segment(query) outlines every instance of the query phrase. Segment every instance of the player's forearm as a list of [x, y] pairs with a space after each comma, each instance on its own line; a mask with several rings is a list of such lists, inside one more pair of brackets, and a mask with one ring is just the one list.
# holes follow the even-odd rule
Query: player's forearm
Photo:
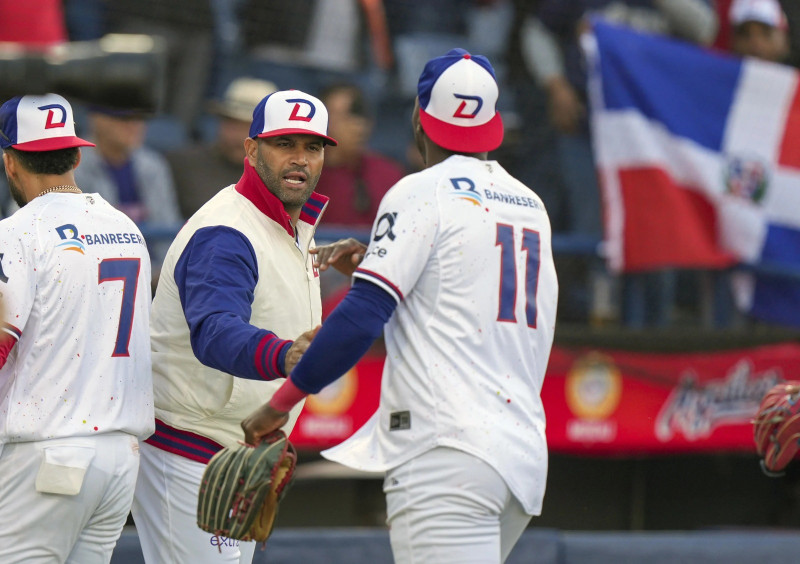
[[394, 311], [396, 303], [390, 295], [372, 283], [358, 279], [345, 298], [328, 318], [287, 380], [270, 402], [270, 406], [279, 411], [287, 411], [308, 394], [316, 393], [351, 369], [366, 352], [377, 337], [381, 334], [383, 327]]
[[285, 377], [284, 360], [292, 341], [278, 338], [274, 333], [250, 325], [232, 314], [220, 313], [208, 317], [190, 331], [192, 349], [197, 359], [206, 366], [243, 378], [257, 380], [272, 380]]
[[280, 412], [287, 413], [298, 403], [307, 397], [308, 393], [300, 389], [292, 382], [291, 378], [287, 378], [283, 385], [277, 391], [272, 397], [269, 404], [272, 408]]
[[192, 349], [197, 359], [204, 364], [238, 377], [259, 380], [270, 380], [285, 376], [284, 359], [292, 342], [279, 338], [269, 330], [251, 325], [252, 303], [258, 276], [258, 270], [254, 250], [248, 239], [240, 231], [224, 226], [214, 226], [200, 229], [193, 235], [176, 264], [174, 274], [190, 336]]
[[545, 86], [553, 77], [564, 76], [565, 72], [563, 59], [558, 42], [553, 33], [544, 26], [540, 20], [530, 17], [525, 22], [521, 31], [522, 55], [526, 66], [540, 86]]

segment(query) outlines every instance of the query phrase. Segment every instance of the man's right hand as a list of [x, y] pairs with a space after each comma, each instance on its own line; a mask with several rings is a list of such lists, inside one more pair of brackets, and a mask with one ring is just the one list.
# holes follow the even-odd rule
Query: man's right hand
[[333, 266], [338, 271], [348, 276], [352, 275], [360, 263], [363, 259], [368, 247], [354, 238], [347, 238], [331, 244], [318, 247], [309, 251], [313, 256], [314, 266], [321, 271], [326, 270], [329, 266]]
[[284, 373], [287, 377], [299, 361], [302, 356], [308, 348], [311, 342], [321, 327], [320, 324], [313, 329], [305, 332], [295, 339], [287, 352], [284, 361]]

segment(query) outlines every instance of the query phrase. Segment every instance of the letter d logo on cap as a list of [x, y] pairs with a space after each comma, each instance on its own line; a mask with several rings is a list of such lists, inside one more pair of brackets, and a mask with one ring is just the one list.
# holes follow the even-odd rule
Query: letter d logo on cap
[[[59, 128], [65, 126], [67, 113], [66, 109], [61, 104], [48, 104], [50, 105], [39, 106], [38, 109], [43, 111], [48, 110], [47, 117], [45, 125], [45, 129]], [[55, 114], [54, 109], [60, 110], [60, 117], [58, 121], [54, 121], [53, 118]]]
[[[296, 103], [288, 119], [294, 121], [301, 121], [310, 122], [316, 113], [316, 109], [313, 103], [308, 100], [302, 99], [287, 99], [286, 103]], [[310, 108], [308, 114], [304, 116], [297, 115], [300, 109], [300, 104], [305, 104]]]

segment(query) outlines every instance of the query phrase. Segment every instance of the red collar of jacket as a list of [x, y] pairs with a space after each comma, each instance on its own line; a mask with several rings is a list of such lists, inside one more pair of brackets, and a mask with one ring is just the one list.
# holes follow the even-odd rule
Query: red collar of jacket
[[[294, 237], [295, 233], [291, 223], [291, 219], [283, 204], [266, 186], [256, 171], [245, 157], [244, 164], [244, 171], [236, 186], [236, 190], [250, 201], [265, 215], [283, 227], [290, 236]], [[316, 227], [324, 208], [330, 198], [326, 196], [313, 192], [301, 210], [299, 220]]]

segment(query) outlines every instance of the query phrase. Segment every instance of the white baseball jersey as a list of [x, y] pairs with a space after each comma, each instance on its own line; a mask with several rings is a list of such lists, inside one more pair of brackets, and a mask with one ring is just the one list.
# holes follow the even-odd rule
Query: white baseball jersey
[[551, 248], [551, 230], [547, 213], [538, 196], [506, 172], [497, 162], [456, 155], [435, 166], [402, 179], [383, 198], [365, 259], [354, 276], [376, 283], [397, 299], [398, 307], [384, 330], [387, 350], [379, 408], [369, 422], [344, 443], [325, 452], [325, 457], [362, 470], [386, 471], [438, 445], [460, 449], [481, 458], [498, 471], [529, 514], [540, 514], [545, 487], [547, 467], [545, 417], [540, 392], [553, 340], [558, 289]]
[[5, 345], [0, 353], [0, 392], [0, 443], [29, 441], [121, 431], [144, 438], [152, 433], [154, 424], [149, 328], [151, 265], [144, 239], [134, 223], [96, 194], [51, 193], [36, 198], [0, 224], [0, 287], [6, 312], [3, 327]]

